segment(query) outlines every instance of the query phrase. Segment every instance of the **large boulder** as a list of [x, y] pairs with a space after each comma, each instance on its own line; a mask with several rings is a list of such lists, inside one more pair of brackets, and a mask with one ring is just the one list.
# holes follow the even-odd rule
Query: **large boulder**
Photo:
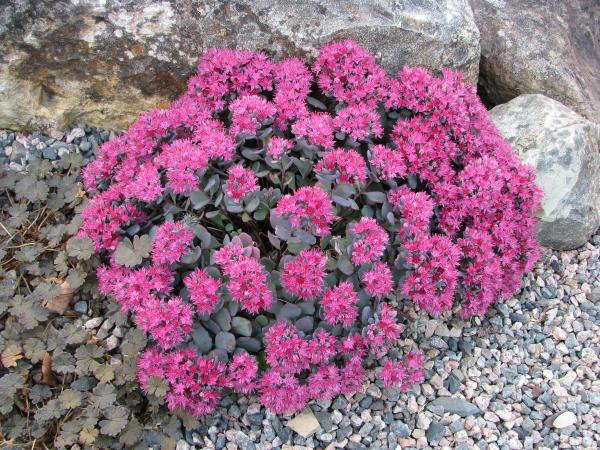
[[503, 136], [512, 146], [523, 162], [536, 167], [537, 183], [544, 191], [541, 208], [538, 214], [540, 219], [538, 237], [541, 244], [548, 247], [563, 250], [576, 248], [584, 244], [600, 225], [600, 126], [587, 120], [557, 101], [538, 94], [520, 96], [505, 104], [494, 107], [490, 112], [491, 118]]
[[185, 89], [187, 78], [194, 69], [200, 54], [211, 47], [220, 46], [265, 50], [276, 58], [291, 56], [314, 57], [321, 43], [337, 39], [352, 38], [376, 54], [386, 69], [394, 75], [403, 65], [422, 65], [439, 72], [443, 66], [463, 71], [471, 82], [476, 82], [479, 62], [479, 35], [468, 0], [380, 0], [369, 2], [358, 0], [207, 0], [103, 0], [5, 0], [0, 11], [0, 128], [24, 129], [63, 128], [73, 122], [84, 122], [103, 127], [122, 129], [127, 127], [141, 111], [165, 105]]
[[521, 94], [540, 93], [559, 101], [594, 122], [600, 123], [600, 21], [600, 2], [596, 0], [470, 0], [481, 37], [480, 94], [491, 104], [504, 103]]

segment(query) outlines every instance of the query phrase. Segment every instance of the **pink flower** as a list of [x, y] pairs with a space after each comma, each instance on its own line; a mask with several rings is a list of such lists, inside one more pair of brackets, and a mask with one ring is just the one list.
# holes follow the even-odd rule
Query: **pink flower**
[[353, 150], [334, 149], [325, 153], [320, 161], [315, 165], [315, 172], [321, 172], [327, 175], [333, 175], [338, 183], [363, 183], [367, 177], [367, 168], [364, 158], [357, 152]]
[[378, 225], [375, 219], [367, 217], [362, 217], [358, 223], [352, 223], [349, 228], [350, 234], [353, 238], [353, 242], [351, 245], [351, 259], [354, 264], [360, 265], [377, 260], [382, 256], [388, 243], [388, 237], [387, 233], [382, 227]]
[[257, 95], [244, 96], [239, 97], [230, 103], [229, 107], [232, 113], [232, 122], [230, 130], [230, 134], [234, 137], [241, 133], [245, 135], [254, 136], [259, 128], [260, 129], [265, 121], [272, 120], [276, 112], [275, 106], [264, 99], [264, 98]]
[[195, 416], [201, 416], [213, 412], [216, 408], [221, 398], [224, 381], [225, 366], [211, 359], [203, 358], [190, 349], [178, 350], [163, 354], [155, 349], [148, 349], [140, 358], [138, 362], [138, 379], [143, 390], [147, 391], [151, 377], [158, 377], [167, 381], [169, 389], [166, 396], [166, 402], [169, 410], [183, 409]]
[[311, 145], [321, 146], [325, 148], [332, 148], [334, 144], [333, 133], [334, 135], [334, 127], [333, 120], [329, 114], [322, 112], [318, 112], [314, 113], [311, 113], [295, 122], [292, 127], [293, 132], [297, 138], [305, 137]]
[[430, 221], [433, 214], [435, 203], [427, 193], [423, 192], [413, 192], [406, 186], [402, 186], [398, 189], [388, 192], [388, 199], [396, 211], [401, 211], [402, 217], [402, 236], [405, 237], [422, 233], [427, 234], [429, 230]]
[[162, 152], [155, 158], [155, 162], [166, 170], [168, 184], [174, 192], [182, 194], [188, 194], [197, 188], [198, 182], [196, 171], [204, 169], [208, 166], [209, 154], [203, 151], [200, 146], [188, 139], [181, 139], [164, 146]]
[[400, 178], [407, 175], [407, 170], [406, 165], [402, 156], [399, 152], [383, 145], [378, 144], [373, 146], [370, 151], [371, 154], [370, 161], [373, 166], [378, 169], [382, 179], [389, 179]]
[[310, 391], [308, 385], [300, 385], [299, 380], [291, 374], [281, 373], [280, 371], [271, 369], [266, 371], [261, 378], [260, 383], [260, 401], [272, 411], [277, 414], [292, 413], [302, 410], [307, 404], [310, 399]]
[[89, 237], [94, 243], [97, 251], [104, 250], [115, 250], [120, 240], [121, 229], [125, 226], [128, 226], [141, 221], [144, 217], [143, 213], [136, 207], [126, 201], [118, 188], [115, 186], [95, 196], [88, 204], [82, 213], [83, 223], [78, 235]]
[[331, 288], [324, 293], [321, 304], [326, 322], [332, 325], [340, 323], [345, 327], [349, 327], [354, 321], [358, 313], [355, 305], [358, 301], [358, 296], [354, 290], [352, 285], [349, 281], [345, 281], [338, 284], [338, 286]]
[[230, 244], [215, 252], [215, 262], [222, 268], [224, 273], [229, 279], [227, 286], [233, 300], [240, 302], [242, 309], [254, 314], [270, 307], [273, 299], [272, 294], [269, 288], [266, 273], [262, 265], [256, 260], [249, 256], [245, 256], [243, 252], [244, 250], [240, 245]]
[[303, 299], [307, 299], [314, 298], [322, 292], [324, 284], [325, 270], [327, 259], [321, 250], [317, 249], [306, 249], [301, 251], [298, 255], [284, 266], [281, 276], [281, 282], [283, 287], [293, 294]]
[[344, 40], [323, 45], [319, 56], [312, 69], [317, 76], [320, 88], [326, 93], [335, 97], [338, 101], [348, 104], [365, 104], [373, 108], [377, 101], [381, 100], [387, 83], [387, 77], [384, 70], [378, 65], [373, 55], [360, 47], [356, 42], [349, 40]]
[[334, 219], [332, 212], [332, 203], [327, 193], [319, 186], [298, 188], [293, 194], [284, 195], [278, 202], [274, 212], [277, 215], [288, 219], [293, 229], [300, 229], [318, 236], [324, 236], [329, 234], [329, 228]]
[[308, 110], [306, 106], [306, 98], [310, 90], [310, 86], [312, 79], [312, 75], [304, 63], [298, 59], [294, 58], [290, 58], [282, 61], [276, 65], [275, 71], [275, 80], [276, 90], [274, 100], [277, 110], [275, 125], [282, 130], [286, 130], [290, 122], [308, 115]]
[[208, 50], [201, 59], [198, 67], [197, 74], [188, 81], [188, 94], [196, 96], [203, 101], [211, 108], [218, 110], [222, 109], [227, 99], [234, 93], [241, 95], [252, 95], [271, 90], [273, 79], [273, 64], [265, 53], [242, 50], [218, 49], [214, 48]]
[[150, 333], [154, 339], [162, 348], [167, 349], [171, 348], [182, 342], [185, 336], [190, 330], [193, 323], [191, 308], [179, 297], [172, 297], [166, 302], [154, 297], [149, 297], [145, 302], [136, 312], [136, 324], [143, 330]]
[[258, 179], [253, 171], [245, 168], [241, 164], [237, 164], [231, 167], [230, 167], [227, 173], [229, 175], [226, 186], [226, 190], [227, 194], [233, 201], [238, 202], [252, 192], [259, 190]]
[[293, 141], [276, 136], [270, 138], [267, 150], [267, 155], [269, 155], [272, 159], [276, 160], [280, 158], [284, 154], [294, 146]]
[[226, 386], [240, 393], [247, 394], [254, 390], [258, 372], [258, 365], [255, 358], [245, 353], [240, 353], [234, 355], [232, 360], [228, 367], [225, 383]]
[[194, 238], [194, 234], [184, 222], [171, 222], [169, 221], [164, 223], [159, 227], [153, 242], [152, 251], [152, 259], [155, 264], [169, 264], [178, 262]]
[[460, 254], [458, 247], [445, 236], [434, 235], [432, 236], [422, 236], [417, 240], [406, 242], [406, 248], [409, 253], [406, 261], [415, 267], [413, 272], [409, 275], [402, 288], [404, 294], [408, 296], [418, 305], [430, 313], [436, 315], [451, 308], [454, 300], [454, 295], [458, 279], [458, 272], [457, 267]]
[[128, 188], [128, 196], [135, 198], [142, 201], [150, 203], [159, 199], [162, 195], [164, 189], [161, 183], [159, 171], [151, 164], [143, 164], [138, 170], [137, 175], [132, 183], [129, 184]]
[[399, 339], [404, 327], [396, 322], [397, 312], [385, 303], [381, 305], [376, 322], [368, 326], [365, 339], [366, 343], [373, 352], [377, 355], [382, 355], [386, 353], [391, 345]]
[[368, 294], [380, 299], [389, 294], [393, 291], [393, 281], [391, 272], [388, 265], [382, 262], [376, 262], [371, 270], [367, 271], [362, 275], [361, 279]]
[[392, 361], [388, 360], [384, 365], [381, 372], [381, 376], [384, 382], [384, 387], [389, 387], [393, 385], [399, 386], [402, 391], [406, 392], [415, 384], [422, 382], [424, 378], [423, 361], [423, 355], [419, 353], [409, 353], [404, 361]]
[[380, 138], [383, 134], [383, 130], [379, 113], [368, 106], [360, 105], [352, 105], [337, 112], [337, 116], [334, 119], [334, 126], [342, 132], [348, 135], [356, 141], [361, 141], [371, 137], [376, 138]]
[[210, 314], [219, 300], [218, 292], [221, 286], [221, 281], [212, 277], [203, 269], [196, 269], [185, 277], [183, 281], [188, 291], [190, 299], [195, 306], [197, 311], [199, 314], [203, 313]]

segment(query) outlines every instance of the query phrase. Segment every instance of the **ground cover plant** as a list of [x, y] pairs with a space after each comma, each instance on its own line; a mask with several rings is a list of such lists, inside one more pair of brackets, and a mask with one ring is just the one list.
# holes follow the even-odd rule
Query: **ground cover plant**
[[523, 166], [492, 125], [472, 86], [464, 84], [460, 74], [446, 70], [438, 78], [419, 68], [405, 68], [392, 79], [377, 65], [374, 57], [350, 40], [325, 45], [311, 69], [296, 58], [273, 63], [264, 53], [213, 48], [203, 56], [185, 94], [166, 109], [145, 113], [124, 135], [106, 143], [82, 176], [91, 200], [84, 212], [80, 236], [91, 239], [104, 262], [97, 273], [102, 293], [113, 296], [153, 341], [139, 361], [139, 380], [145, 392], [161, 392], [171, 410], [183, 409], [198, 416], [214, 411], [225, 389], [258, 394], [263, 404], [277, 413], [301, 410], [309, 400], [357, 391], [362, 386], [365, 365], [375, 358], [384, 362], [380, 374], [386, 385], [396, 384], [405, 389], [422, 378], [422, 356], [407, 349], [389, 351], [403, 331], [388, 300], [411, 301], [434, 316], [458, 306], [464, 316], [484, 313], [489, 305], [516, 292], [523, 273], [531, 268], [539, 253], [533, 234], [540, 195], [531, 169]]
[[[0, 445], [4, 448], [72, 448], [76, 445], [110, 448], [134, 445], [142, 436], [140, 421], [132, 415], [134, 411], [143, 415], [143, 404], [136, 378], [136, 355], [146, 346], [146, 336], [136, 328], [129, 330], [127, 317], [116, 308], [105, 303], [95, 287], [94, 270], [98, 262], [92, 241], [86, 238], [74, 238], [81, 224], [80, 212], [86, 201], [79, 174], [84, 158], [72, 148], [52, 162], [32, 155], [25, 171], [2, 170], [0, 176], [0, 224], [2, 240], [0, 252]], [[84, 324], [79, 314], [70, 309], [81, 298], [95, 317]], [[120, 329], [120, 345], [107, 346], [108, 331]]]

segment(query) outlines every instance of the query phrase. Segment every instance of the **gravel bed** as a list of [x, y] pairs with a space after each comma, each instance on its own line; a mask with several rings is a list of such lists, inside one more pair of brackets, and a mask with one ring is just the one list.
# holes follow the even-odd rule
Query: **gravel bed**
[[[575, 251], [558, 252], [547, 250], [534, 271], [524, 278], [522, 291], [511, 300], [493, 307], [484, 318], [463, 320], [457, 315], [435, 319], [418, 312], [410, 305], [403, 306], [402, 313], [410, 325], [405, 332], [406, 339], [415, 339], [426, 356], [426, 381], [407, 393], [383, 388], [373, 369], [361, 393], [310, 404], [308, 419], [316, 419], [312, 432], [305, 438], [287, 426], [293, 416], [276, 416], [260, 406], [256, 397], [226, 397], [217, 413], [201, 420], [201, 427], [194, 432], [182, 433], [177, 450], [197, 448], [234, 450], [327, 448], [370, 449], [448, 448], [465, 449], [547, 449], [562, 448], [595, 449], [600, 441], [600, 296], [600, 233], [583, 247]], [[81, 153], [85, 160], [91, 158], [97, 146], [111, 137], [111, 133], [80, 125], [66, 133], [34, 134], [29, 135], [0, 131], [0, 164], [19, 171], [33, 158], [55, 159], [60, 152], [71, 151]], [[74, 305], [84, 313], [87, 305]]]

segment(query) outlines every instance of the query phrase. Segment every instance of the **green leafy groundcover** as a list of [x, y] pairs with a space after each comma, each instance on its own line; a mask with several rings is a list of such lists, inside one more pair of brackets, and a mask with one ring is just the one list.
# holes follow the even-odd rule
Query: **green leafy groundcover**
[[[56, 161], [34, 160], [24, 174], [2, 169], [0, 177], [0, 448], [147, 448], [154, 445], [172, 449], [181, 435], [181, 422], [189, 429], [197, 428], [199, 423], [186, 415], [169, 413], [162, 407], [161, 386], [155, 386], [155, 395], [141, 396], [136, 379], [137, 356], [146, 345], [146, 335], [131, 325], [116, 304], [102, 301], [96, 286], [94, 272], [97, 261], [91, 240], [73, 237], [80, 225], [80, 211], [87, 201], [79, 181], [82, 156], [72, 151]], [[69, 308], [82, 298], [88, 305], [88, 315], [81, 316]]]

